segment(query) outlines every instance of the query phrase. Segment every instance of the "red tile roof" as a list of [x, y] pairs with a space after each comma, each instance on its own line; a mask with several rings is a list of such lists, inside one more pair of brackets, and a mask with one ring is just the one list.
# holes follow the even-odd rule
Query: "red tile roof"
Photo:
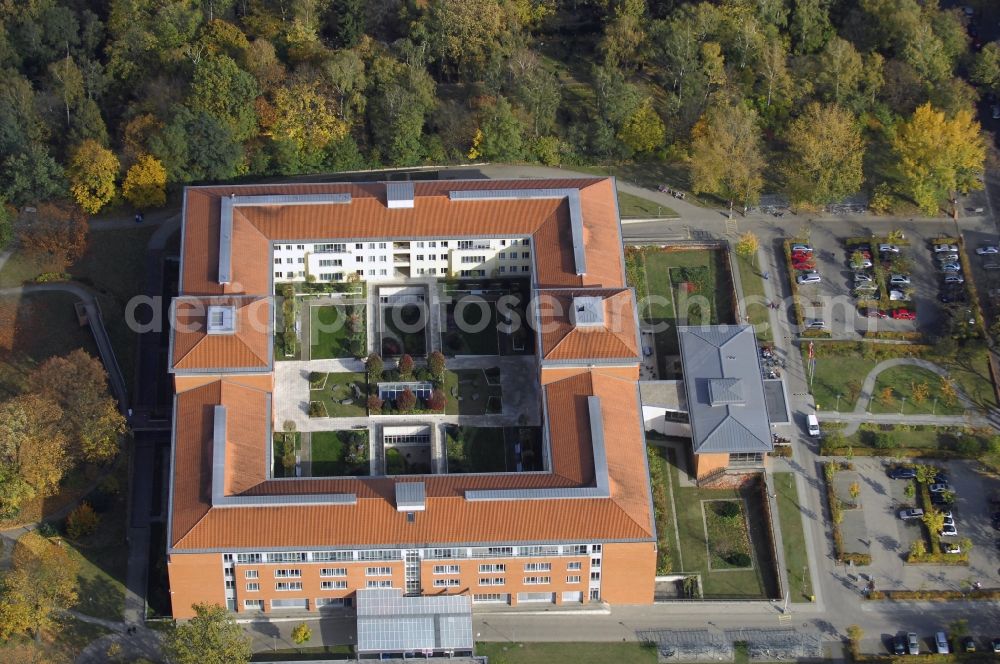
[[[634, 298], [631, 290], [626, 289], [604, 290], [545, 290], [537, 296], [539, 304], [539, 330], [543, 359], [548, 360], [579, 360], [624, 359], [636, 361], [639, 356]], [[573, 298], [578, 295], [602, 298], [603, 321], [600, 325], [576, 326], [572, 320]]]
[[[215, 297], [180, 297], [174, 299], [174, 329], [171, 367], [177, 372], [219, 369], [268, 369], [270, 365], [271, 330], [270, 325], [270, 300], [265, 297], [231, 296]], [[210, 306], [235, 306], [235, 332], [231, 334], [207, 334], [207, 313]]]

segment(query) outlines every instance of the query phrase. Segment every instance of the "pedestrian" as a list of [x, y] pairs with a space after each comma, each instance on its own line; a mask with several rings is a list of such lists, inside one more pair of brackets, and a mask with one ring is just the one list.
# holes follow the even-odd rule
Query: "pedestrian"
[[768, 280], [769, 278], [769, 272], [765, 271], [763, 275], [764, 280]]

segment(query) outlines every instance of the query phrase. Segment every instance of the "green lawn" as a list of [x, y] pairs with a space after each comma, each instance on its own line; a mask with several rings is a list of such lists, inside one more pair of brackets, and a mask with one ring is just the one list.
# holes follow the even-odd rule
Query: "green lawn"
[[975, 403], [983, 408], [997, 408], [998, 406], [987, 358], [988, 354], [987, 348], [980, 343], [975, 343], [960, 347], [955, 359], [947, 365], [951, 375], [964, 393]]
[[[816, 356], [816, 372], [812, 382], [812, 393], [819, 408], [823, 410], [835, 410], [837, 406], [837, 394], [841, 395], [839, 402], [839, 411], [852, 411], [859, 397], [862, 384], [866, 376], [877, 365], [876, 361], [864, 358], [856, 354], [831, 356]], [[807, 343], [803, 350], [803, 361], [808, 371]]]
[[739, 272], [742, 289], [750, 324], [754, 326], [756, 335], [759, 341], [770, 343], [773, 339], [769, 316], [769, 310], [763, 302], [765, 298], [763, 280], [757, 268], [751, 264], [750, 260], [734, 253], [734, 258]]
[[[484, 312], [481, 304], [473, 303], [460, 307], [453, 303], [447, 305], [447, 325], [443, 340], [443, 349], [449, 355], [499, 355], [499, 350], [496, 309], [494, 303], [486, 302], [488, 312]], [[463, 330], [462, 326], [477, 328], [483, 324], [484, 314], [489, 317], [487, 323], [479, 331]], [[463, 325], [458, 325], [455, 319], [457, 313], [462, 317]]]
[[[357, 305], [340, 306], [336, 305], [310, 307], [311, 345], [311, 359], [342, 358], [357, 357], [363, 355], [366, 335], [364, 307]], [[356, 325], [356, 332], [352, 334], [352, 325]]]
[[[327, 382], [321, 390], [310, 390], [310, 400], [324, 403], [329, 417], [363, 417], [367, 415], [367, 399], [368, 391], [366, 374], [359, 372], [327, 373]], [[351, 384], [356, 385], [360, 391], [361, 397], [354, 397], [354, 391], [350, 388]], [[351, 399], [351, 403], [343, 404], [339, 401]]]
[[446, 371], [443, 386], [447, 399], [445, 414], [476, 415], [501, 413], [502, 409], [502, 389], [500, 385], [490, 384], [483, 369], [472, 369], [470, 370]]
[[454, 473], [504, 472], [508, 470], [505, 436], [504, 428], [486, 427], [448, 427], [447, 440], [448, 472]]
[[621, 662], [631, 664], [655, 664], [657, 660], [657, 648], [634, 642], [622, 642], [606, 643], [598, 642], [542, 643], [481, 642], [476, 644], [476, 655], [488, 656], [490, 664], [607, 664], [611, 662]]
[[751, 520], [751, 544], [755, 553], [755, 568], [746, 570], [710, 570], [708, 564], [708, 547], [702, 508], [702, 500], [732, 500], [742, 498], [747, 501], [751, 515], [759, 510], [757, 489], [747, 489], [742, 491], [731, 489], [704, 489], [678, 486], [678, 469], [672, 464], [670, 469], [679, 535], [680, 554], [683, 559], [683, 570], [677, 569], [675, 573], [701, 574], [705, 598], [763, 598], [777, 595], [777, 582], [773, 562], [767, 546], [767, 534], [761, 521], [756, 519]]
[[805, 542], [805, 537], [801, 517], [801, 507], [793, 473], [789, 472], [780, 472], [773, 475], [774, 488], [777, 495], [778, 515], [780, 526], [791, 602], [807, 602], [813, 593], [811, 586]]
[[43, 632], [40, 642], [36, 644], [32, 638], [26, 635], [15, 635], [6, 641], [0, 641], [0, 662], [43, 662], [57, 664], [75, 662], [80, 652], [91, 642], [111, 632], [101, 626], [84, 622], [68, 616], [57, 617], [55, 627], [49, 632]]
[[[898, 413], [902, 410], [902, 414], [922, 414], [957, 415], [964, 413], [964, 409], [960, 403], [949, 405], [945, 403], [941, 393], [941, 379], [937, 374], [920, 367], [911, 365], [891, 367], [877, 376], [874, 392], [875, 398], [871, 405], [871, 413]], [[922, 402], [918, 403], [914, 398], [915, 386], [927, 385], [927, 392]], [[883, 390], [887, 388], [892, 388], [893, 400], [889, 403], [882, 399]]]
[[649, 218], [654, 217], [677, 218], [680, 217], [674, 210], [666, 206], [648, 199], [624, 192], [618, 190], [619, 213], [622, 218]]
[[[367, 449], [368, 443], [368, 430], [332, 431], [312, 432], [311, 437], [311, 461], [313, 477], [368, 476], [369, 470]], [[352, 444], [357, 448], [353, 460], [350, 456]]]

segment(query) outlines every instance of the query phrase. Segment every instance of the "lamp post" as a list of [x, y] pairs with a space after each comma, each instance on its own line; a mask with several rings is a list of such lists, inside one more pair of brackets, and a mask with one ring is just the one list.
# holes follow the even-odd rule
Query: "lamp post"
[[842, 395], [841, 394], [837, 394], [836, 410], [839, 414], [839, 402], [841, 398]]
[[936, 415], [936, 405], [938, 400], [938, 396], [933, 399], [933, 404], [932, 415]]
[[900, 415], [902, 415], [905, 406], [906, 396], [902, 397], [901, 402]]

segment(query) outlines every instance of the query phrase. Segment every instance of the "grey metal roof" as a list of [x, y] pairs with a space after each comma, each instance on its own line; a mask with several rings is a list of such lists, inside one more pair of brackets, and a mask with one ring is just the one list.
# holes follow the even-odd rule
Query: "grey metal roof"
[[360, 654], [378, 653], [471, 651], [473, 647], [472, 608], [471, 598], [467, 595], [406, 596], [399, 589], [362, 589], [357, 591], [357, 649]]
[[576, 275], [586, 275], [586, 259], [583, 235], [583, 229], [582, 208], [580, 200], [579, 189], [567, 188], [565, 189], [517, 189], [455, 190], [449, 192], [449, 199], [453, 201], [466, 200], [478, 201], [487, 200], [510, 199], [518, 200], [527, 199], [556, 199], [567, 198], [569, 209]]
[[414, 207], [414, 183], [411, 181], [400, 181], [396, 182], [386, 182], [387, 207], [392, 208], [410, 208]]
[[424, 511], [426, 502], [425, 485], [423, 482], [397, 482], [395, 485], [395, 498], [397, 511]]
[[716, 326], [677, 326], [693, 446], [696, 453], [727, 453], [769, 452], [773, 446], [756, 341], [752, 327], [742, 325]]

